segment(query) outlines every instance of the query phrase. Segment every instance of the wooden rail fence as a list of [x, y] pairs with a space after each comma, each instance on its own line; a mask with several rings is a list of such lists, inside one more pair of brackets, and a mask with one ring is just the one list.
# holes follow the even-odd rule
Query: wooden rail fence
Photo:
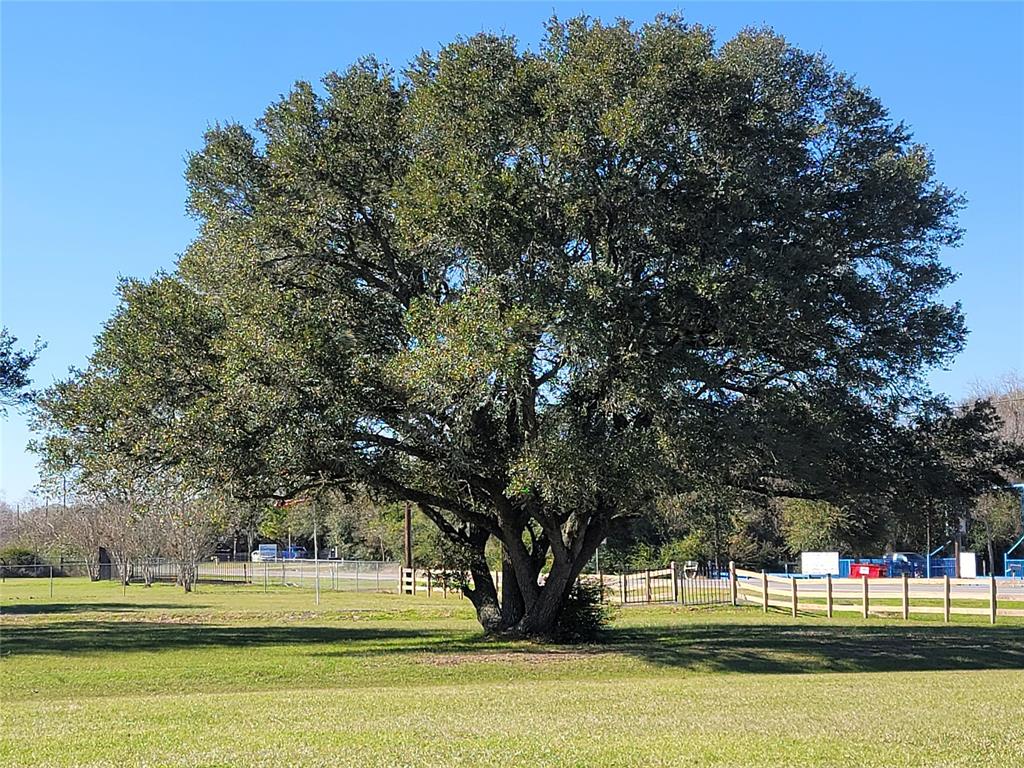
[[[729, 605], [731, 598], [730, 583], [725, 574], [707, 576], [688, 572], [671, 562], [668, 568], [643, 570], [615, 574], [607, 573], [585, 574], [580, 576], [581, 580], [599, 586], [602, 602], [625, 605], [660, 603], [675, 603], [692, 606]], [[399, 590], [400, 594], [436, 597], [462, 596], [456, 585], [469, 575], [438, 570], [401, 568], [399, 572]], [[501, 572], [490, 572], [499, 596], [502, 588]]]
[[[948, 623], [953, 615], [987, 616], [993, 625], [999, 616], [1024, 618], [1024, 609], [999, 606], [1001, 602], [1024, 602], [1024, 595], [1000, 594], [1000, 584], [994, 576], [984, 579], [953, 579], [947, 576], [937, 579], [881, 578], [840, 579], [829, 576], [822, 578], [798, 578], [777, 576], [736, 568], [730, 563], [730, 586], [733, 605], [756, 604], [766, 612], [771, 608], [787, 609], [793, 617], [802, 612], [823, 612], [830, 618], [837, 612], [855, 612], [866, 618], [870, 615], [897, 615], [907, 620], [911, 614], [941, 614]], [[984, 606], [957, 605], [957, 601], [985, 602]]]

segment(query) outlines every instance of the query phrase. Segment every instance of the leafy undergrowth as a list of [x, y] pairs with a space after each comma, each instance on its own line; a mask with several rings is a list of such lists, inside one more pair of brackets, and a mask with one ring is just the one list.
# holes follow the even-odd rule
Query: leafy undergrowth
[[482, 638], [466, 601], [327, 592], [316, 607], [311, 593], [284, 588], [206, 587], [189, 596], [169, 586], [131, 587], [124, 596], [116, 585], [60, 580], [51, 600], [46, 583], [18, 580], [2, 585], [0, 765], [21, 766], [349, 766], [496, 766], [843, 765], [1010, 765], [1024, 757], [1017, 727], [1024, 719], [1024, 673], [1024, 622], [984, 623], [806, 618], [746, 609], [639, 608], [620, 611], [599, 643], [553, 646]]

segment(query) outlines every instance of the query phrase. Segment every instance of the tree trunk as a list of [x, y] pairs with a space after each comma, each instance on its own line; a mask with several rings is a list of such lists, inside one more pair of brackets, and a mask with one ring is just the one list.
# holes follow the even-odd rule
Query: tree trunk
[[499, 632], [502, 628], [502, 613], [493, 579], [485, 561], [482, 558], [473, 562], [470, 567], [473, 584], [472, 588], [467, 587], [463, 589], [464, 593], [474, 606], [478, 620], [486, 633], [491, 634]]
[[[526, 515], [521, 507], [507, 503], [500, 506], [496, 527], [468, 524], [464, 527], [453, 525], [429, 505], [421, 504], [421, 508], [447, 538], [468, 553], [473, 586], [463, 586], [463, 592], [475, 607], [478, 620], [486, 633], [551, 640], [557, 633], [559, 620], [573, 586], [583, 568], [592, 558], [606, 532], [608, 515], [583, 515], [565, 524], [567, 532], [551, 518], [545, 518], [540, 531], [531, 526], [530, 520], [541, 518]], [[485, 557], [485, 545], [492, 535], [502, 542], [502, 595], [500, 601]], [[544, 584], [540, 584], [540, 574], [549, 552], [555, 557]]]
[[512, 627], [509, 633], [516, 636], [551, 639], [557, 634], [559, 619], [571, 590], [584, 566], [589, 562], [604, 535], [604, 528], [599, 525], [592, 525], [578, 532], [577, 546], [563, 547], [554, 552], [554, 561], [545, 581], [533, 600], [526, 599], [526, 609], [522, 617]]
[[536, 599], [513, 628], [512, 634], [520, 636], [550, 639], [556, 635], [558, 619], [580, 568], [573, 568], [566, 563], [559, 563], [557, 558]]
[[546, 584], [539, 598], [534, 605], [513, 628], [511, 634], [515, 636], [545, 639], [551, 639], [556, 635], [558, 620], [570, 587], [564, 585], [548, 587]]
[[117, 552], [114, 557], [115, 563], [118, 569], [121, 583], [126, 586], [130, 584], [132, 576], [130, 565], [130, 560], [127, 556], [120, 552]]
[[179, 565], [179, 574], [178, 579], [179, 583], [183, 588], [186, 593], [191, 593], [196, 576], [196, 564], [182, 561]]
[[514, 567], [506, 549], [502, 546], [502, 583], [501, 606], [501, 621], [502, 629], [506, 630], [515, 626], [521, 621], [526, 611], [525, 602], [518, 581]]

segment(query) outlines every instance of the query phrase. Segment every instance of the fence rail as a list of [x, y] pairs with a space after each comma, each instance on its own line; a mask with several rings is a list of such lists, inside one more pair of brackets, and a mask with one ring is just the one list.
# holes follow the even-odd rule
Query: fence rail
[[[344, 560], [295, 560], [263, 562], [229, 561], [199, 561], [196, 566], [196, 583], [228, 583], [287, 586], [338, 591], [398, 591], [399, 564], [391, 562]], [[50, 564], [0, 565], [0, 578], [62, 577], [99, 575], [100, 580], [122, 580], [119, 566], [115, 563], [103, 563], [93, 566], [93, 575], [85, 561], [69, 561]], [[141, 583], [147, 580], [155, 582], [177, 582], [180, 564], [175, 561], [159, 559], [133, 562], [128, 575], [128, 583]]]
[[[866, 618], [870, 615], [900, 615], [907, 620], [911, 614], [941, 614], [947, 623], [952, 615], [986, 616], [995, 624], [998, 616], [1024, 617], [1024, 609], [1000, 606], [1000, 602], [1024, 603], [1024, 587], [1011, 580], [993, 577], [969, 579], [952, 579], [948, 575], [938, 579], [911, 579], [904, 575], [899, 578], [824, 578], [802, 579], [778, 576], [735, 568], [730, 575], [738, 602], [759, 605], [766, 613], [771, 607], [786, 609], [795, 617], [801, 612], [824, 612], [829, 618], [838, 612], [855, 612]], [[955, 601], [980, 602], [984, 605], [958, 605]]]

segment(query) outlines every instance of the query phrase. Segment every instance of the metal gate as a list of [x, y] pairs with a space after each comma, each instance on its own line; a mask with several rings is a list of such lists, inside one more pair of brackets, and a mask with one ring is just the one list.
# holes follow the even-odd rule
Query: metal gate
[[715, 573], [703, 574], [696, 568], [681, 568], [672, 562], [668, 568], [645, 570], [623, 573], [611, 578], [621, 604], [673, 603], [697, 606], [730, 604], [731, 600], [728, 576]]

